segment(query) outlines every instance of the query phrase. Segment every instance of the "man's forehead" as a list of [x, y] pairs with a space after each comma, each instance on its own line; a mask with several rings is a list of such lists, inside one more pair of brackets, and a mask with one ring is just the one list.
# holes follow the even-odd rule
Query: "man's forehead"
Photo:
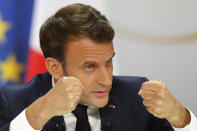
[[106, 42], [95, 42], [87, 38], [81, 38], [83, 39], [76, 40], [69, 42], [67, 46], [66, 47], [66, 52], [70, 53], [71, 52], [79, 53], [80, 55], [84, 53], [86, 54], [91, 53], [97, 55], [95, 54], [100, 54], [109, 52], [110, 51], [114, 51], [113, 44], [113, 42], [112, 41]]
[[100, 63], [104, 63], [111, 60], [115, 54], [114, 50], [110, 50], [112, 51], [108, 51], [107, 53], [99, 53], [101, 54], [97, 53], [94, 52], [89, 54], [84, 54], [79, 57], [79, 62], [82, 64], [94, 64], [98, 63], [96, 64]]
[[87, 39], [83, 39], [81, 40], [70, 42], [67, 48], [66, 58], [67, 57], [68, 57], [73, 60], [73, 59], [77, 60], [81, 62], [88, 61], [103, 60], [107, 60], [112, 58], [114, 54], [114, 50], [112, 41], [103, 43], [97, 43], [93, 41]]
[[91, 48], [91, 47], [95, 48], [93, 47], [104, 47], [108, 45], [109, 47], [110, 45], [113, 46], [113, 41], [101, 42], [97, 42], [92, 40], [87, 37], [79, 37], [78, 39], [76, 38], [72, 40], [68, 43], [68, 46], [79, 47]]

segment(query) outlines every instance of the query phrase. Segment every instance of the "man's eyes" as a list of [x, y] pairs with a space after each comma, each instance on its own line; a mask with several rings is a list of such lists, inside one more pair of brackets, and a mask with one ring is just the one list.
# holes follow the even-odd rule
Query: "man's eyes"
[[[91, 71], [97, 67], [99, 66], [96, 65], [87, 65], [86, 67], [85, 65], [85, 70], [90, 71]], [[112, 62], [112, 60], [111, 60], [107, 62], [106, 61], [105, 66], [110, 66]]]
[[91, 65], [88, 66], [87, 67], [86, 65], [85, 70], [89, 71], [93, 70], [93, 66]]
[[110, 61], [106, 62], [106, 65], [112, 64], [110, 63], [113, 61]]
[[111, 64], [113, 60], [111, 60], [107, 62], [106, 63], [107, 66]]

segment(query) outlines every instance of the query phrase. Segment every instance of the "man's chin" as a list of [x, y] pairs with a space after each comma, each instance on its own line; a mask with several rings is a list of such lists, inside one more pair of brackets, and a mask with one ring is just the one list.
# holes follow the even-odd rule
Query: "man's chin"
[[100, 108], [102, 108], [106, 106], [109, 100], [109, 97], [106, 97], [102, 99], [98, 99], [94, 100], [93, 104], [92, 102], [93, 107]]
[[97, 99], [99, 98], [95, 99], [94, 97], [94, 100], [90, 100], [86, 102], [81, 101], [79, 104], [81, 104], [91, 106], [97, 108], [102, 108], [106, 106], [109, 100], [109, 97], [107, 96], [103, 98], [101, 99], [102, 98]]

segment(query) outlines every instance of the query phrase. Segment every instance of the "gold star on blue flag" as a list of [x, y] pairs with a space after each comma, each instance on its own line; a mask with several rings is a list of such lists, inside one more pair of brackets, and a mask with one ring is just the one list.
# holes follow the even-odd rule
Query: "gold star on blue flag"
[[0, 67], [1, 75], [0, 77], [1, 81], [5, 83], [10, 81], [15, 82], [15, 83], [20, 82], [20, 74], [24, 69], [23, 64], [18, 62], [16, 59], [16, 56], [12, 55], [9, 55], [5, 61], [0, 61]]
[[4, 43], [6, 39], [6, 35], [5, 37], [6, 32], [10, 29], [10, 24], [9, 23], [2, 20], [1, 11], [0, 13], [0, 43]]
[[0, 0], [0, 87], [6, 85], [14, 84], [19, 83], [23, 83], [24, 81], [25, 68], [28, 52], [28, 50], [30, 34], [31, 25], [34, 0]]

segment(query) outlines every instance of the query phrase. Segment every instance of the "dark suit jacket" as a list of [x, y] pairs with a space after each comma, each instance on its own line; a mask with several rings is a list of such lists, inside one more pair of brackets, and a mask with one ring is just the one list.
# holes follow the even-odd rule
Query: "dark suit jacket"
[[[173, 129], [166, 119], [159, 119], [148, 113], [142, 103], [142, 99], [138, 96], [138, 92], [143, 82], [147, 81], [147, 79], [143, 77], [135, 77], [117, 76], [113, 76], [113, 83], [108, 104], [103, 108], [99, 109], [100, 111], [101, 123], [101, 127], [102, 131], [173, 131]], [[49, 91], [52, 87], [51, 75], [49, 73], [40, 74], [35, 76], [29, 83], [22, 85], [18, 85], [0, 88], [0, 131], [8, 131], [9, 129], [10, 122], [26, 108], [37, 99], [42, 96]], [[63, 116], [53, 118], [44, 126], [43, 131], [65, 131], [65, 125], [64, 121]], [[114, 108], [110, 108], [109, 105], [112, 104], [116, 107]]]

